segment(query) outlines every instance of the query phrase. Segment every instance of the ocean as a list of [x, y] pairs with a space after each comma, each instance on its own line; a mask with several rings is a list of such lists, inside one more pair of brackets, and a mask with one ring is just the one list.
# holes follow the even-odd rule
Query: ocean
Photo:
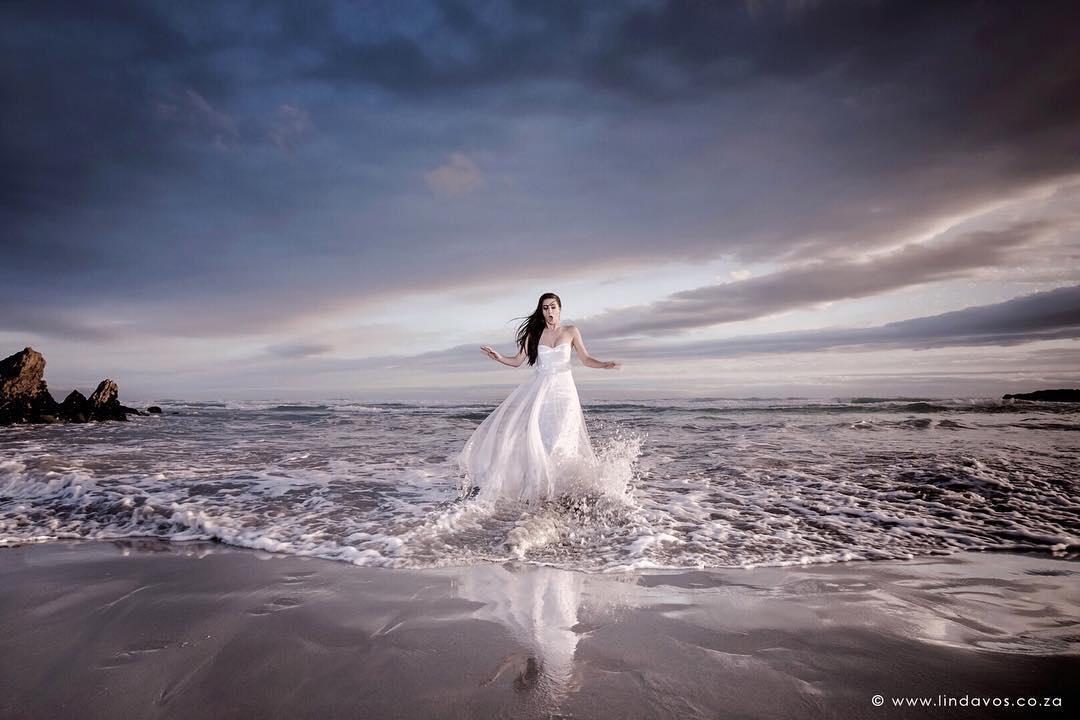
[[62, 539], [161, 538], [176, 542], [209, 540], [279, 553], [323, 557], [367, 566], [429, 568], [511, 560], [573, 570], [614, 572], [646, 568], [729, 568], [909, 558], [966, 551], [1023, 551], [1076, 559], [1080, 532], [1080, 405], [971, 398], [933, 399], [862, 398], [829, 400], [697, 398], [670, 400], [588, 402], [584, 407], [588, 430], [600, 458], [603, 492], [532, 506], [511, 502], [484, 504], [464, 498], [454, 456], [494, 404], [361, 403], [343, 399], [309, 403], [154, 400], [125, 404], [162, 406], [164, 414], [130, 418], [129, 422], [0, 427], [0, 547]]

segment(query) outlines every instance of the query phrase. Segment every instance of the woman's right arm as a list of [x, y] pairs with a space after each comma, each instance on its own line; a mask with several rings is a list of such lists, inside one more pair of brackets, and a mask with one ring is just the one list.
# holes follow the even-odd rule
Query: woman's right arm
[[481, 350], [489, 357], [496, 360], [501, 363], [513, 367], [518, 367], [523, 363], [527, 356], [525, 349], [520, 349], [517, 355], [510, 357], [503, 356], [496, 351], [490, 346], [482, 346]]

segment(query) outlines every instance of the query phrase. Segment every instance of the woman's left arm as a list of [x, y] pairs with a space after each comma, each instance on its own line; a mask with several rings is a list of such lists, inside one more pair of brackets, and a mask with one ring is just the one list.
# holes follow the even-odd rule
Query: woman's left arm
[[583, 342], [581, 334], [579, 330], [576, 326], [571, 326], [572, 342], [583, 364], [588, 367], [602, 369], [617, 369], [621, 366], [618, 362], [610, 361], [601, 361], [590, 356]]

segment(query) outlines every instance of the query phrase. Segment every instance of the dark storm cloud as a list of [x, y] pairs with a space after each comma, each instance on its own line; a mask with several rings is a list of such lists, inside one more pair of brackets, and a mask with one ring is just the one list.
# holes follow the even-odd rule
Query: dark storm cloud
[[754, 278], [682, 291], [652, 304], [621, 309], [585, 319], [591, 335], [603, 338], [637, 335], [670, 335], [724, 323], [743, 321], [833, 301], [866, 297], [915, 285], [964, 277], [979, 269], [1004, 265], [1011, 261], [1020, 262], [1036, 247], [1039, 238], [1051, 230], [1052, 226], [1044, 221], [1021, 223], [1002, 230], [971, 232], [950, 240], [926, 244], [911, 244], [883, 256], [864, 260], [835, 260], [798, 266]]
[[162, 169], [171, 156], [155, 131], [155, 73], [171, 66], [202, 86], [211, 76], [199, 73], [198, 51], [164, 15], [141, 3], [28, 2], [4, 4], [0, 11], [0, 128], [0, 161], [5, 169], [0, 187], [0, 212], [4, 212], [5, 230], [19, 229], [19, 223], [40, 214], [72, 209], [94, 196], [100, 183], [108, 182], [118, 167], [148, 174]]
[[[333, 12], [310, 13], [300, 38], [324, 56], [309, 72], [344, 83], [371, 84], [393, 92], [445, 94], [468, 88], [534, 80], [564, 80], [658, 102], [691, 100], [765, 77], [811, 78], [828, 71], [843, 74], [858, 85], [901, 84], [923, 93], [913, 99], [926, 109], [934, 102], [963, 100], [968, 109], [995, 112], [941, 120], [979, 129], [991, 123], [1024, 124], [1021, 118], [1038, 114], [1063, 127], [1080, 113], [1080, 101], [1065, 93], [1076, 86], [1075, 68], [1078, 58], [1069, 21], [1079, 17], [1074, 4], [1063, 0], [1041, 3], [1038, 9], [1017, 0], [989, 4], [978, 0], [886, 2], [870, 0], [832, 0], [800, 6], [786, 2], [707, 2], [696, 0], [626, 4], [621, 12], [580, 2], [470, 3], [450, 0], [436, 3], [438, 23], [419, 32], [355, 42], [336, 25]], [[1035, 101], [1018, 108], [1004, 108], [1005, 101], [1019, 99], [1018, 92]], [[283, 42], [295, 42], [290, 24]], [[1017, 72], [1026, 72], [1024, 84], [1015, 83]]]
[[563, 0], [549, 2], [520, 0], [508, 3], [469, 3], [456, 0], [446, 0], [432, 4], [435, 23], [410, 37], [403, 33], [358, 43], [339, 30], [332, 15], [324, 14], [322, 27], [311, 27], [306, 39], [324, 58], [306, 72], [312, 77], [346, 85], [370, 84], [395, 93], [443, 97], [472, 89], [490, 87], [522, 81], [560, 79], [577, 80], [579, 62], [583, 62], [587, 4]]
[[[108, 305], [131, 332], [209, 336], [269, 331], [360, 299], [522, 275], [539, 248], [581, 269], [732, 255], [744, 260], [803, 260], [892, 245], [945, 215], [1080, 170], [1080, 52], [1069, 34], [1078, 13], [1072, 2], [861, 2], [781, 3], [659, 2], [623, 4], [533, 2], [240, 3], [6, 3], [0, 9], [0, 231], [3, 236], [0, 293], [4, 329], [25, 330], [31, 307], [41, 334], [93, 337], [101, 322], [75, 319], [80, 309]], [[434, 198], [423, 180], [456, 152], [473, 158], [478, 172], [514, 182], [476, 182], [474, 192]]]

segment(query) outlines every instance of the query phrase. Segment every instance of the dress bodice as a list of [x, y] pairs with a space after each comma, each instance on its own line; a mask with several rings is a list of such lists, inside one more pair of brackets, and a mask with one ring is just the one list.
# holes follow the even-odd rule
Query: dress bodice
[[570, 362], [572, 344], [568, 341], [553, 347], [543, 344], [539, 344], [537, 362], [535, 366], [537, 373], [546, 374], [555, 374], [565, 372], [569, 372], [571, 367]]

